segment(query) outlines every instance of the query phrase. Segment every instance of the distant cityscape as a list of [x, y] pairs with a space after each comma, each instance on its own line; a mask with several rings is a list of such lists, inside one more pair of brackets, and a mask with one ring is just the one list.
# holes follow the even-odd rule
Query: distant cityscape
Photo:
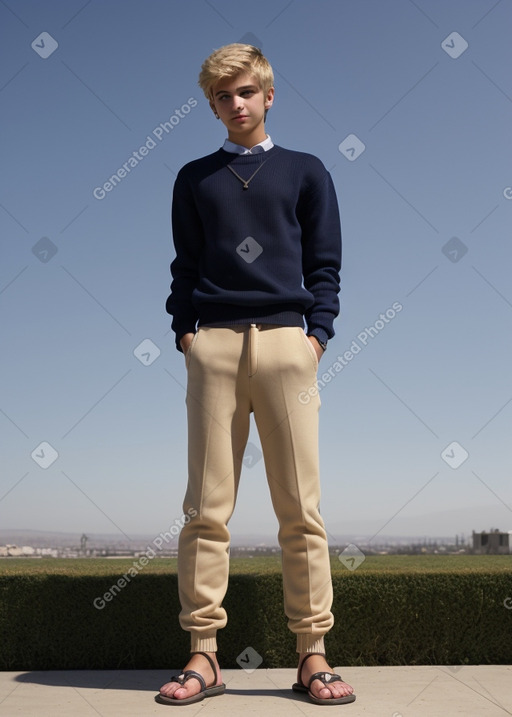
[[[177, 535], [162, 534], [158, 537], [138, 536], [132, 539], [121, 539], [113, 535], [53, 533], [42, 533], [18, 530], [12, 531], [0, 530], [0, 558], [112, 558], [135, 558], [150, 551], [154, 553], [151, 557], [177, 558]], [[431, 554], [512, 554], [512, 532], [492, 528], [488, 531], [473, 532], [469, 539], [463, 534], [447, 537], [426, 537], [380, 536], [378, 542], [369, 536], [340, 536], [335, 545], [331, 539], [330, 552], [335, 555], [360, 553], [367, 555], [403, 554], [408, 555]], [[275, 555], [281, 552], [276, 539], [259, 536], [239, 536], [231, 542], [230, 557], [247, 557]]]

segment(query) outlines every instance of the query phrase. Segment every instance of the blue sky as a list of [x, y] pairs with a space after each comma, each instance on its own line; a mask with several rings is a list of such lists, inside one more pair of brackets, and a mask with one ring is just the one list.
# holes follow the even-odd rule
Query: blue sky
[[[225, 128], [213, 118], [196, 80], [202, 60], [217, 46], [241, 40], [260, 45], [275, 69], [276, 99], [266, 127], [276, 144], [316, 154], [331, 172], [339, 198], [344, 244], [340, 316], [319, 376], [348, 351], [351, 359], [321, 391], [322, 512], [330, 535], [452, 535], [496, 527], [512, 529], [510, 429], [512, 411], [510, 241], [512, 202], [510, 2], [490, 0], [287, 0], [252, 3], [223, 0], [8, 1], [0, 3], [2, 135], [0, 315], [2, 330], [0, 413], [2, 468], [0, 483], [0, 528], [157, 535], [179, 518], [186, 480], [185, 369], [165, 313], [173, 254], [169, 215], [173, 181], [180, 166], [223, 145]], [[275, 533], [276, 527], [261, 461], [244, 468], [238, 504], [231, 526], [233, 535]], [[102, 200], [94, 194], [148, 139], [158, 135], [154, 146]], [[383, 326], [376, 321], [397, 302], [402, 308]], [[172, 132], [157, 131], [174, 116]], [[258, 434], [252, 430], [249, 442], [259, 447]], [[58, 459], [45, 467], [54, 450]]]

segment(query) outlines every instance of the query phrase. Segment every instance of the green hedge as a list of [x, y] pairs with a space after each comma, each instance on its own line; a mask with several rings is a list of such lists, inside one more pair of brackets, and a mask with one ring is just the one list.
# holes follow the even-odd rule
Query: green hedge
[[[187, 658], [190, 640], [178, 624], [179, 607], [176, 572], [142, 571], [101, 609], [94, 608], [94, 600], [108, 592], [126, 569], [111, 564], [108, 574], [48, 573], [40, 571], [0, 574], [0, 670], [97, 669], [135, 668], [140, 669], [180, 668]], [[335, 625], [325, 640], [331, 665], [512, 664], [512, 610], [504, 607], [504, 600], [512, 595], [511, 571], [349, 571], [345, 569], [333, 571]], [[262, 668], [291, 667], [296, 665], [295, 643], [283, 613], [281, 573], [275, 570], [231, 574], [225, 605], [228, 612], [228, 625], [219, 635], [219, 660], [225, 668], [237, 668], [236, 657], [250, 645], [263, 657]]]

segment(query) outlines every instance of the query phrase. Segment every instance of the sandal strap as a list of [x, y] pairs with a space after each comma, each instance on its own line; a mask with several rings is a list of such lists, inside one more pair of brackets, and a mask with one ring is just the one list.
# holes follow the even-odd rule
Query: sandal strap
[[298, 668], [298, 680], [299, 684], [306, 688], [302, 679], [302, 670], [304, 665], [309, 658], [314, 655], [319, 655], [325, 657], [327, 657], [325, 653], [316, 652], [312, 652], [307, 654], [306, 655], [303, 659]]
[[[340, 675], [323, 671], [325, 672], [317, 672], [313, 674], [310, 678], [307, 687], [308, 691], [309, 690], [313, 681], [317, 679], [321, 681], [325, 685], [335, 681], [343, 681]], [[302, 679], [302, 669], [304, 665], [308, 658], [314, 655], [320, 655], [324, 657], [326, 656], [325, 653], [316, 652], [312, 652], [307, 654], [303, 659], [298, 671], [299, 683], [305, 687], [304, 683]]]
[[217, 670], [213, 661], [211, 657], [205, 652], [204, 652], [198, 651], [200, 652], [194, 652], [190, 654], [199, 654], [205, 657], [209, 663], [211, 668], [214, 675], [214, 678], [213, 685], [217, 685], [218, 675]]
[[[172, 676], [169, 681], [179, 683], [182, 687], [190, 678], [196, 678], [199, 682], [201, 687], [201, 691], [205, 691], [207, 687], [205, 680], [201, 674], [193, 670], [187, 670], [178, 675]], [[204, 652], [194, 652], [190, 654], [199, 654], [205, 657], [209, 663], [214, 675], [214, 680], [212, 686], [216, 686], [218, 677], [217, 671], [214, 663], [210, 656]]]
[[308, 686], [309, 690], [313, 681], [317, 679], [321, 681], [325, 685], [335, 681], [343, 681], [340, 675], [334, 673], [324, 672], [317, 672], [312, 675], [309, 681]]
[[204, 678], [197, 672], [193, 670], [187, 670], [177, 676], [173, 676], [170, 678], [170, 682], [178, 682], [182, 687], [190, 678], [196, 678], [199, 682], [201, 686], [202, 691], [206, 690], [206, 684]]

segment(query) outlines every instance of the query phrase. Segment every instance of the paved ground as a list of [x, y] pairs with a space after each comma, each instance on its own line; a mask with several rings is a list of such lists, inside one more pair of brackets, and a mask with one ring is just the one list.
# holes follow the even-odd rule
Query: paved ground
[[[465, 717], [501, 717], [512, 714], [512, 666], [420, 667], [367, 667], [337, 668], [344, 678], [355, 687], [357, 701], [349, 705], [330, 707], [329, 714], [363, 715], [367, 717], [449, 717], [456, 714]], [[164, 715], [174, 708], [156, 704], [153, 698], [160, 684], [166, 681], [171, 671], [156, 670], [76, 671], [0, 672], [0, 717], [108, 717], [143, 717], [147, 715]], [[180, 714], [201, 715], [284, 717], [319, 716], [323, 710], [290, 690], [295, 678], [295, 669], [256, 670], [251, 673], [238, 669], [222, 671], [227, 693], [189, 706], [182, 706]]]

